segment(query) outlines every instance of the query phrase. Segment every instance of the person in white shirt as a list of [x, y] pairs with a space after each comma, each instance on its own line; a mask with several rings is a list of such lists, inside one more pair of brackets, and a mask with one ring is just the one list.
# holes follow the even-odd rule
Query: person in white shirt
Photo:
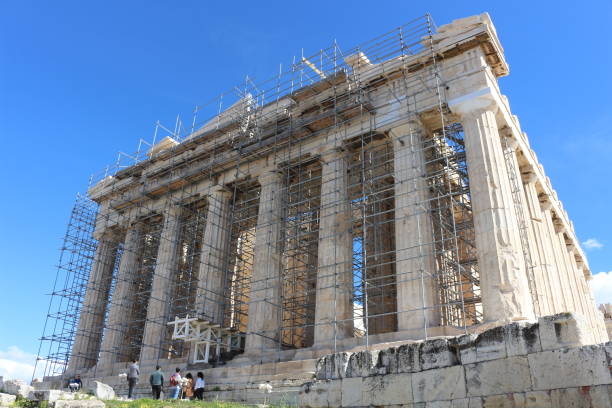
[[203, 398], [203, 394], [205, 385], [204, 377], [202, 372], [198, 372], [197, 375], [196, 381], [194, 387], [194, 393], [196, 398], [200, 400], [204, 399]]

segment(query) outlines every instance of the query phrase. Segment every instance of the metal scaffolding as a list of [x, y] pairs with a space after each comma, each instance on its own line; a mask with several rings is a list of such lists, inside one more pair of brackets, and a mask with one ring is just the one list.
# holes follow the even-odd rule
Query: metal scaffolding
[[[353, 312], [335, 318], [333, 324], [350, 327], [359, 344], [367, 345], [401, 329], [397, 321], [404, 315], [436, 315], [438, 320], [424, 319], [424, 337], [433, 326], [445, 326], [461, 332], [482, 320], [479, 277], [462, 128], [449, 116], [444, 93], [444, 73], [431, 41], [436, 30], [428, 14], [351, 49], [343, 51], [337, 43], [310, 56], [298, 58], [272, 78], [257, 84], [247, 77], [242, 85], [195, 109], [191, 123], [185, 126], [179, 117], [172, 131], [157, 122], [152, 142], [141, 141], [135, 155], [120, 153], [116, 162], [90, 183], [89, 195], [105, 203], [100, 207], [85, 196], [78, 196], [64, 242], [38, 358], [46, 376], [64, 374], [75, 359], [82, 358], [78, 370], [102, 369], [102, 362], [113, 364], [139, 358], [144, 347], [154, 348], [157, 359], [198, 364], [219, 364], [244, 351], [246, 336], [260, 336], [275, 343], [277, 352], [311, 347], [315, 341], [317, 293], [331, 288], [336, 302], [346, 290]], [[351, 127], [359, 129], [337, 146], [348, 162], [346, 195], [351, 238], [350, 283], [343, 289], [341, 278], [320, 268], [321, 222], [322, 201], [334, 206], [322, 193], [323, 177], [320, 156], [332, 133]], [[254, 276], [257, 242], [262, 184], [251, 172], [264, 166], [275, 166], [283, 183], [277, 194], [282, 206], [280, 234], [267, 248], [279, 254], [279, 284]], [[414, 135], [410, 151], [395, 148], [384, 118], [398, 115], [419, 122], [416, 106], [427, 103], [433, 106], [427, 119], [431, 133]], [[112, 231], [103, 238], [115, 244], [109, 288], [97, 288], [93, 275], [97, 244], [93, 231]], [[433, 283], [432, 301], [398, 311], [401, 285]], [[249, 332], [249, 317], [259, 303], [267, 305], [278, 319], [276, 331]], [[419, 217], [414, 248], [398, 248], [398, 214]], [[397, 180], [396, 167], [406, 154], [423, 156], [423, 168], [413, 179]], [[410, 203], [410, 212], [396, 194], [398, 183], [411, 183], [421, 199]], [[99, 290], [106, 307], [84, 309], [86, 292]], [[168, 235], [169, 206], [179, 209], [176, 235]], [[144, 346], [146, 326], [158, 325], [160, 336]], [[228, 203], [215, 204], [210, 199], [213, 189], [221, 186]], [[87, 314], [104, 314], [100, 331], [95, 331]], [[78, 331], [94, 340], [74, 346]], [[371, 120], [374, 112], [388, 112], [380, 121]], [[373, 67], [385, 63], [389, 70], [380, 72]], [[414, 270], [404, 270], [398, 265], [416, 265]], [[213, 246], [205, 238], [211, 236], [217, 240]], [[155, 290], [153, 280], [163, 282]]]

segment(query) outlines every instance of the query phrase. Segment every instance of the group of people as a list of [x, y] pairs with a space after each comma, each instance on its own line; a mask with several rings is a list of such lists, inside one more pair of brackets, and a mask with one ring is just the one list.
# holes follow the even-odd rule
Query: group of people
[[[195, 381], [191, 373], [187, 373], [183, 378], [180, 368], [176, 368], [175, 373], [170, 376], [169, 381], [169, 386], [170, 398], [175, 399], [197, 399], [202, 400], [205, 385], [204, 376], [202, 372], [197, 373]], [[149, 380], [152, 390], [153, 398], [160, 399], [164, 383], [164, 376], [160, 366], [157, 366], [155, 371], [150, 375]], [[130, 365], [127, 373], [128, 387], [128, 398], [132, 399], [134, 389], [139, 379], [140, 371], [135, 359]]]

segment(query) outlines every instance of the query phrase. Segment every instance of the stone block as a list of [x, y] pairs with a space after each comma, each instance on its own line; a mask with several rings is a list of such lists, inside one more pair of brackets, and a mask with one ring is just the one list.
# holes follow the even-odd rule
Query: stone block
[[602, 385], [598, 386], [590, 387], [589, 393], [591, 398], [591, 404], [593, 408], [597, 408], [612, 407], [612, 384]]
[[10, 380], [3, 380], [3, 388], [6, 393], [13, 395], [20, 396], [20, 397], [27, 398], [29, 394], [34, 388], [23, 381], [16, 379]]
[[100, 400], [90, 399], [88, 400], [59, 400], [54, 403], [54, 408], [105, 408], [104, 402]]
[[377, 374], [381, 375], [388, 374], [394, 374], [398, 373], [398, 355], [397, 348], [392, 347], [387, 349], [381, 350], [379, 351], [376, 366], [376, 370]]
[[451, 346], [455, 348], [456, 354], [461, 364], [467, 364], [476, 362], [476, 346], [475, 342], [477, 338], [477, 334], [468, 334], [459, 336], [449, 340], [451, 344]]
[[511, 394], [490, 395], [492, 396], [483, 397], [483, 408], [525, 408], [525, 395], [522, 393], [509, 393]]
[[531, 390], [531, 380], [529, 364], [528, 360], [526, 356], [516, 356], [503, 359], [482, 362], [471, 364], [465, 366], [465, 371], [467, 391], [467, 395], [471, 397], [476, 396], [482, 396], [505, 393], [522, 392]]
[[400, 374], [390, 374], [382, 376], [373, 376], [363, 379], [363, 383], [362, 406], [366, 406], [370, 405], [377, 406], [383, 406], [409, 404], [413, 402], [411, 374], [405, 373]]
[[378, 361], [378, 357], [379, 351], [373, 351], [366, 350], [357, 352], [350, 355], [345, 373], [347, 378], [364, 377], [377, 374], [376, 366]]
[[526, 393], [525, 398], [525, 408], [553, 408], [549, 391], [532, 391]]
[[397, 351], [398, 369], [398, 373], [413, 373], [421, 371], [420, 360], [419, 356], [421, 343], [417, 341], [417, 343], [406, 344], [398, 347]]
[[354, 378], [346, 378], [342, 380], [341, 389], [342, 394], [341, 398], [342, 406], [347, 407], [363, 406], [362, 400], [363, 386], [363, 379], [360, 377], [356, 377]]
[[317, 379], [323, 380], [328, 379], [340, 379], [345, 377], [347, 367], [351, 353], [343, 352], [324, 356], [317, 360], [315, 373]]
[[542, 351], [539, 332], [539, 323], [521, 322], [516, 322], [505, 326], [505, 339], [507, 356], [509, 357], [534, 353]]
[[612, 380], [603, 346], [586, 346], [579, 348], [555, 350], [531, 354], [527, 356], [529, 363], [533, 386], [533, 390], [547, 390], [561, 388], [610, 384]]
[[303, 385], [299, 395], [300, 407], [320, 408], [325, 407], [336, 407], [341, 406], [342, 391], [341, 386], [342, 380], [323, 380], [307, 383]]
[[58, 400], [70, 400], [74, 399], [74, 394], [69, 392], [65, 392], [60, 390], [33, 390], [28, 395], [28, 399], [32, 400], [54, 402]]
[[457, 399], [450, 401], [450, 407], [453, 408], [469, 408], [469, 398], [463, 398], [461, 399]]
[[447, 339], [440, 338], [442, 339], [437, 339], [427, 340], [421, 343], [420, 352], [419, 350], [420, 366], [421, 370], [426, 370], [452, 366], [458, 364], [458, 361], [455, 349], [451, 345]]
[[430, 402], [426, 403], [425, 408], [452, 408], [452, 404], [451, 401], [432, 401], [434, 402]]
[[101, 400], [110, 400], [115, 398], [115, 393], [112, 387], [106, 384], [99, 381], [92, 380], [85, 383], [85, 389], [90, 392], [96, 397]]
[[0, 393], [0, 406], [3, 407], [7, 407], [11, 405], [16, 400], [16, 396], [14, 395], [4, 393]]
[[466, 391], [464, 370], [463, 366], [455, 366], [451, 367], [443, 368], [414, 373], [412, 376], [412, 389], [415, 402], [423, 402], [458, 399], [466, 397]]
[[591, 344], [591, 339], [590, 328], [587, 322], [582, 316], [572, 313], [562, 313], [554, 315], [542, 317], [538, 318], [540, 339], [542, 350], [553, 350], [568, 347], [579, 347], [585, 345]]
[[607, 408], [611, 407], [610, 388], [609, 386], [600, 386], [598, 387], [584, 387], [568, 388], [553, 390], [550, 393], [552, 407], [567, 408], [571, 407], [582, 408]]
[[476, 360], [473, 362], [478, 362], [504, 358], [507, 357], [506, 346], [506, 333], [505, 326], [498, 326], [480, 333], [475, 341], [476, 351]]

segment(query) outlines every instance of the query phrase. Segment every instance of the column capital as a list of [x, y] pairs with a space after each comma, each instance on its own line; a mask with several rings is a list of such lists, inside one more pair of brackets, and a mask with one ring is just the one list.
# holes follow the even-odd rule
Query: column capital
[[178, 217], [182, 215], [184, 208], [182, 204], [183, 203], [176, 202], [170, 199], [166, 202], [166, 204], [163, 212], [165, 216], [169, 216]]
[[529, 169], [525, 171], [521, 171], [521, 176], [523, 183], [527, 184], [531, 184], [536, 182], [537, 178], [537, 174]]
[[283, 174], [280, 170], [275, 167], [271, 168], [267, 168], [262, 171], [257, 178], [261, 186], [266, 185], [271, 183], [280, 182], [283, 176]]
[[499, 109], [499, 102], [495, 95], [495, 91], [491, 90], [491, 88], [487, 87], [453, 99], [448, 102], [448, 106], [452, 112], [464, 118], [469, 117], [478, 116], [488, 110], [496, 114]]
[[416, 119], [410, 119], [408, 122], [393, 128], [388, 131], [389, 136], [393, 140], [400, 140], [400, 143], [403, 137], [412, 135], [412, 134], [424, 132], [426, 130], [425, 127], [420, 120]]
[[211, 197], [219, 198], [230, 199], [232, 195], [232, 191], [223, 185], [215, 185], [210, 188], [208, 195], [209, 199]]
[[540, 203], [541, 207], [543, 211], [549, 211], [552, 207], [552, 202], [550, 198], [547, 194], [541, 193], [543, 194], [538, 195], [538, 199]]
[[502, 137], [505, 145], [513, 151], [517, 151], [517, 149], [519, 145], [518, 141], [513, 137], [511, 133], [505, 132], [503, 136]]
[[134, 220], [132, 221], [127, 223], [125, 229], [129, 231], [130, 230], [135, 230], [139, 231], [143, 229], [144, 227], [144, 222], [141, 220]]
[[96, 240], [101, 241], [103, 240], [108, 241], [117, 241], [120, 239], [120, 235], [121, 235], [118, 229], [116, 228], [105, 228], [101, 230], [96, 230], [93, 235]]
[[562, 221], [557, 217], [553, 217], [553, 223], [555, 231], [555, 232], [560, 233], [564, 233], [565, 231], [565, 227]]
[[341, 159], [346, 157], [347, 151], [344, 146], [331, 146], [324, 149], [320, 154], [320, 158], [321, 162], [326, 163]]

